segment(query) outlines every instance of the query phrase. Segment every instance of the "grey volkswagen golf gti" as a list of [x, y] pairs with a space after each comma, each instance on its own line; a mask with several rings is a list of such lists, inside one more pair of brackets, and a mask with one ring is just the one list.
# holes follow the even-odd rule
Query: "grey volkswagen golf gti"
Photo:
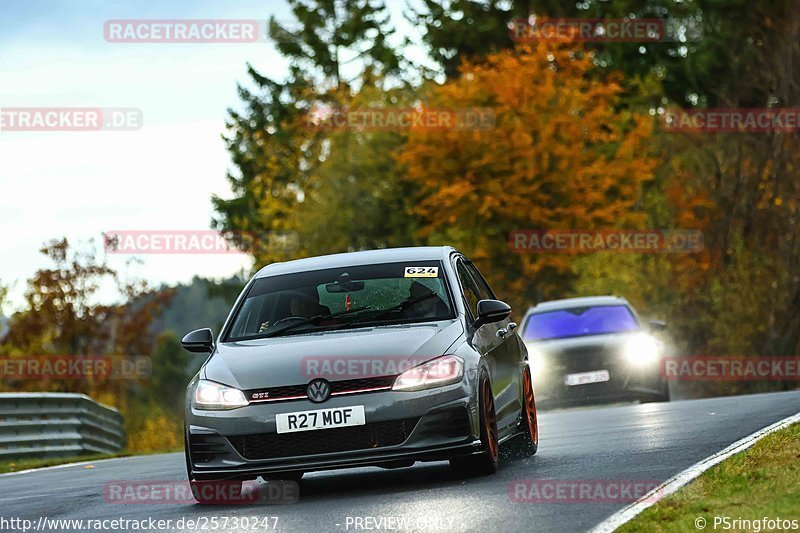
[[538, 445], [538, 420], [526, 350], [510, 317], [511, 307], [498, 300], [472, 262], [451, 247], [423, 247], [354, 252], [266, 265], [251, 279], [238, 298], [216, 341], [208, 328], [188, 333], [181, 342], [186, 350], [210, 355], [187, 388], [185, 418], [187, 474], [194, 489], [261, 477], [297, 480], [307, 471], [371, 465], [387, 467], [411, 466], [415, 461], [449, 460], [453, 468], [470, 476], [496, 471], [500, 444], [513, 448], [515, 454], [534, 455]]

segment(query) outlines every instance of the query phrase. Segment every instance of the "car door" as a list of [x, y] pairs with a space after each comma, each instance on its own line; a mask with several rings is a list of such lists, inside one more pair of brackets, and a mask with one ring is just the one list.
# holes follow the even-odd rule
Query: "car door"
[[[493, 386], [495, 397], [495, 407], [497, 415], [499, 429], [508, 425], [516, 425], [521, 406], [519, 393], [522, 373], [523, 357], [521, 346], [515, 327], [510, 325], [511, 321], [510, 317], [492, 325], [494, 335], [498, 342], [493, 351], [493, 356], [496, 365]], [[472, 262], [466, 261], [466, 268], [474, 281], [480, 299], [498, 299], [484, 278]]]
[[[502, 353], [504, 349], [504, 341], [497, 333], [503, 322], [482, 325], [478, 330], [468, 327], [470, 334], [470, 341], [474, 349], [480, 353], [484, 360], [488, 369], [493, 391], [496, 412], [498, 416], [498, 430], [504, 426], [500, 416], [505, 410], [505, 405], [506, 400], [502, 397], [498, 397], [498, 393], [503, 391], [508, 381], [506, 363], [507, 355]], [[456, 260], [456, 270], [467, 315], [467, 322], [472, 323], [477, 315], [477, 305], [486, 293], [480, 288], [474, 276], [470, 271], [468, 260], [462, 256]]]

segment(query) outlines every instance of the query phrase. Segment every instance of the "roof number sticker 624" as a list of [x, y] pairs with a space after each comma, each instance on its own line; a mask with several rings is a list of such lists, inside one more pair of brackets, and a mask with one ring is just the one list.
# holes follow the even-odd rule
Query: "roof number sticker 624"
[[406, 266], [404, 273], [404, 277], [408, 278], [415, 277], [438, 277], [438, 266], [417, 266], [419, 267], [412, 266]]

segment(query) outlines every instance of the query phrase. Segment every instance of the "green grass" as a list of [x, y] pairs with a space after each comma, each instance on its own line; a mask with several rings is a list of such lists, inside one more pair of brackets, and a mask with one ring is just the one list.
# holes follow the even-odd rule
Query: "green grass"
[[672, 495], [652, 506], [634, 519], [617, 530], [621, 532], [647, 532], [702, 531], [695, 526], [695, 520], [701, 517], [705, 519], [705, 531], [714, 531], [714, 518], [730, 517], [730, 527], [726, 529], [720, 522], [715, 531], [751, 531], [764, 530], [763, 524], [752, 525], [748, 528], [746, 522], [733, 523], [734, 519], [760, 520], [764, 517], [800, 520], [800, 424], [794, 424], [762, 439], [746, 450], [731, 457], [707, 471], [698, 478]]
[[180, 448], [147, 453], [142, 453], [122, 452], [115, 454], [96, 454], [71, 457], [45, 458], [38, 458], [22, 459], [6, 462], [0, 462], [0, 474], [15, 472], [25, 470], [80, 462], [97, 461], [107, 459], [133, 456], [138, 455], [148, 455], [158, 453], [167, 453], [182, 452], [184, 448]]
[[37, 458], [23, 459], [7, 462], [0, 462], [0, 473], [7, 473], [36, 468], [39, 468], [77, 462], [93, 461], [125, 456], [128, 454], [121, 454], [117, 455], [109, 454], [95, 454], [75, 457], [49, 458]]

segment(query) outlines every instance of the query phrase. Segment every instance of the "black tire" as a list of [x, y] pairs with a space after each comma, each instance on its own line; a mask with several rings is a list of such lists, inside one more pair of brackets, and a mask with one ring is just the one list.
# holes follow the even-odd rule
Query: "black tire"
[[669, 402], [671, 399], [671, 393], [669, 385], [669, 382], [666, 382], [664, 386], [664, 393], [662, 397], [661, 401], [665, 402]]
[[662, 402], [669, 402], [671, 399], [671, 395], [669, 386], [668, 382], [664, 382], [662, 394], [654, 397], [649, 397], [643, 400], [643, 403]]
[[482, 448], [481, 453], [450, 459], [451, 468], [459, 474], [469, 476], [482, 476], [491, 474], [497, 471], [499, 460], [499, 446], [495, 412], [490, 382], [486, 374], [482, 374], [479, 386], [480, 422], [480, 433]]
[[508, 442], [507, 449], [511, 456], [521, 458], [530, 457], [536, 454], [538, 450], [539, 431], [538, 424], [538, 413], [536, 407], [532, 380], [529, 368], [526, 366], [523, 370], [522, 376], [523, 394], [522, 402], [523, 406], [521, 413], [520, 428], [520, 433]]
[[671, 401], [670, 394], [667, 392], [666, 394], [650, 399], [646, 400], [644, 403], [665, 402], [669, 402]]

